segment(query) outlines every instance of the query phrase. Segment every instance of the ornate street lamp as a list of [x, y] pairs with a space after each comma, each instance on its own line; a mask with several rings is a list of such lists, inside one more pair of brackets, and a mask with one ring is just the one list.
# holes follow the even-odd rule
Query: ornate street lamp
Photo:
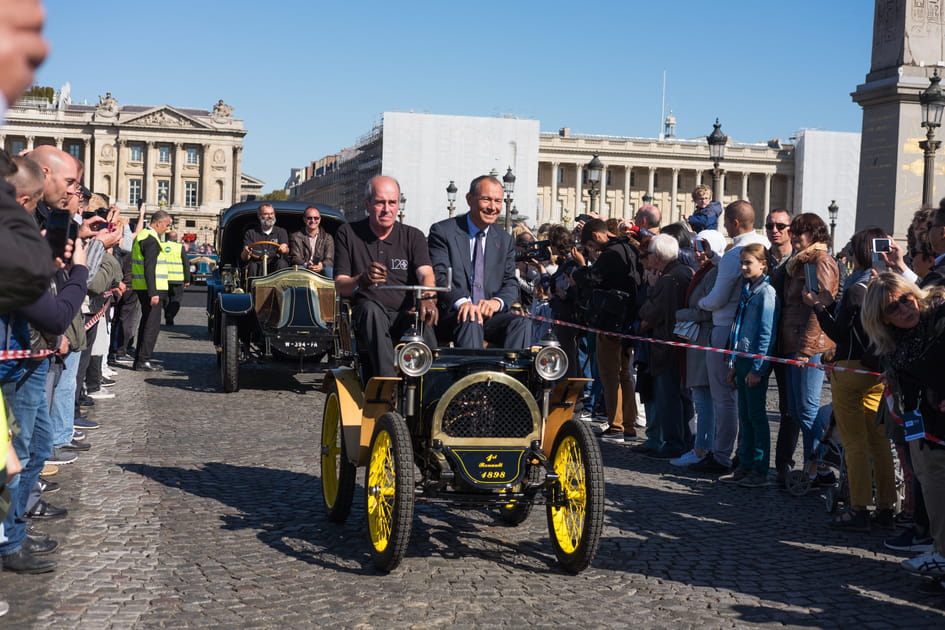
[[513, 199], [512, 195], [514, 190], [514, 186], [516, 178], [513, 173], [511, 167], [509, 166], [506, 173], [502, 178], [503, 186], [505, 193], [505, 229], [509, 232], [511, 232], [511, 207]]
[[830, 229], [831, 248], [836, 252], [834, 239], [836, 223], [838, 218], [839, 208], [834, 199], [828, 207], [828, 213]]
[[719, 167], [719, 164], [724, 158], [725, 147], [729, 137], [722, 133], [718, 118], [714, 124], [712, 133], [706, 137], [709, 149], [710, 157], [713, 162], [713, 184], [714, 200], [721, 202], [723, 195], [721, 188], [721, 178], [722, 172]]
[[398, 218], [399, 222], [403, 223], [405, 212], [406, 198], [402, 192], [399, 199], [399, 207]]
[[649, 194], [649, 192], [643, 194], [642, 200], [644, 205], [649, 205], [651, 204], [653, 200], [653, 196]]
[[604, 165], [599, 159], [598, 154], [595, 153], [586, 167], [588, 173], [587, 177], [589, 185], [588, 193], [590, 198], [589, 210], [589, 214], [594, 214], [595, 210], [595, 199], [599, 191], [599, 187], [601, 180], [601, 176]]
[[919, 146], [924, 151], [923, 205], [931, 205], [934, 193], [934, 171], [935, 153], [942, 142], [934, 140], [935, 129], [941, 125], [942, 114], [945, 107], [945, 92], [939, 84], [941, 79], [936, 68], [927, 89], [920, 94], [919, 99], [922, 110], [922, 126], [927, 128], [926, 140], [920, 141]]
[[451, 219], [454, 215], [455, 209], [455, 203], [458, 190], [453, 180], [449, 180], [451, 181], [446, 189], [448, 201], [448, 208], [449, 216]]

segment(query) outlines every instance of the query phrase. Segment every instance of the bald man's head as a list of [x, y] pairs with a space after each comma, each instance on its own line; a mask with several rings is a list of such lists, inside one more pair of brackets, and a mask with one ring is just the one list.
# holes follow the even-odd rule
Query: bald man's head
[[39, 165], [33, 160], [24, 156], [13, 156], [12, 161], [17, 167], [17, 171], [6, 178], [8, 182], [14, 186], [16, 199], [27, 211], [33, 212], [44, 190], [45, 175]]
[[68, 207], [78, 191], [80, 174], [78, 161], [66, 152], [49, 145], [43, 145], [30, 152], [28, 156], [38, 164], [43, 171], [45, 176], [43, 199], [48, 207], [64, 209]]

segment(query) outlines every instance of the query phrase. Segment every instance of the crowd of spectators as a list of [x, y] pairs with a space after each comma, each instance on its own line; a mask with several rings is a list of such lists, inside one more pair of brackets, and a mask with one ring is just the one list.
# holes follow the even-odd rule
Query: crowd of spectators
[[[886, 548], [920, 554], [901, 563], [911, 572], [934, 577], [941, 588], [945, 568], [945, 390], [940, 351], [945, 340], [945, 205], [916, 211], [904, 250], [881, 227], [862, 228], [840, 251], [833, 251], [830, 233], [819, 215], [775, 209], [761, 223], [749, 203], [737, 200], [722, 211], [701, 186], [692, 193], [701, 214], [660, 229], [658, 209], [642, 206], [632, 222], [582, 215], [573, 229], [547, 223], [535, 232], [519, 226], [516, 243], [518, 251], [535, 251], [535, 244], [547, 243], [546, 258], [523, 257], [517, 272], [524, 303], [533, 315], [594, 328], [594, 334], [563, 323], [536, 322], [535, 342], [552, 330], [569, 354], [572, 375], [591, 378], [575, 415], [599, 426], [602, 441], [629, 445], [629, 450], [745, 487], [786, 486], [798, 478], [814, 492], [836, 487], [838, 467], [824, 458], [825, 433], [833, 426], [841, 444], [849, 490], [843, 511], [827, 520], [826, 526], [844, 531], [887, 531]], [[793, 361], [786, 363], [708, 351], [704, 348], [738, 351]], [[768, 380], [774, 371], [778, 405], [767, 409]], [[686, 341], [701, 348], [678, 349], [656, 341]], [[773, 460], [769, 410], [778, 423]], [[654, 342], [623, 339], [606, 332], [620, 332]], [[828, 379], [832, 388], [824, 406], [823, 387]], [[896, 487], [896, 466], [905, 482]]]

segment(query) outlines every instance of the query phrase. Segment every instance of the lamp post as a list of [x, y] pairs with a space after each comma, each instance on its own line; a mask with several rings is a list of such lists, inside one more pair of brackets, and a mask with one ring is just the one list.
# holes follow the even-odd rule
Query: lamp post
[[927, 128], [926, 140], [918, 142], [924, 153], [923, 193], [922, 202], [925, 206], [932, 204], [934, 181], [934, 172], [935, 152], [942, 142], [934, 140], [935, 129], [941, 125], [942, 114], [945, 107], [945, 91], [939, 85], [941, 79], [936, 68], [930, 80], [930, 85], [920, 94], [919, 99], [922, 110], [922, 126]]
[[509, 166], [506, 173], [502, 178], [503, 186], [505, 194], [504, 203], [505, 201], [505, 228], [507, 232], [511, 232], [511, 207], [513, 199], [512, 195], [514, 190], [515, 177], [510, 166]]
[[835, 253], [836, 252], [835, 243], [835, 229], [838, 217], [839, 209], [834, 199], [828, 207], [828, 213], [830, 228], [831, 247]]
[[405, 212], [406, 198], [402, 192], [399, 199], [399, 207], [398, 218], [399, 222], [403, 223]]
[[451, 219], [454, 215], [455, 209], [455, 202], [458, 190], [453, 180], [449, 180], [451, 181], [446, 189], [448, 201], [448, 210], [449, 216]]
[[706, 137], [709, 149], [710, 157], [713, 162], [713, 188], [714, 200], [722, 202], [723, 191], [721, 189], [721, 180], [722, 172], [719, 167], [719, 164], [724, 158], [725, 147], [729, 137], [722, 133], [718, 118], [714, 124], [712, 133]]
[[649, 191], [642, 196], [642, 200], [644, 205], [649, 205], [651, 204], [653, 200], [653, 196], [649, 194]]
[[595, 210], [595, 199], [599, 191], [599, 187], [603, 168], [603, 164], [599, 159], [598, 154], [594, 154], [591, 160], [586, 166], [588, 173], [587, 177], [589, 185], [589, 189], [588, 193], [590, 198], [589, 210], [589, 214], [594, 214]]

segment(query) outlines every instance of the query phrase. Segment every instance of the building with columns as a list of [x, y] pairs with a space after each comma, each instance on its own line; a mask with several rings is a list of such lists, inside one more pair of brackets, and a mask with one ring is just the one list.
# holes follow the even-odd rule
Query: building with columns
[[[603, 216], [632, 218], [647, 195], [662, 212], [664, 225], [679, 220], [695, 211], [690, 192], [700, 183], [713, 187], [713, 166], [705, 139], [686, 140], [673, 137], [671, 120], [667, 119], [667, 132], [662, 139], [572, 134], [567, 127], [556, 133], [541, 133], [539, 143], [537, 223], [571, 221], [575, 216], [590, 211], [590, 198], [586, 166], [595, 154], [603, 165], [600, 188], [594, 206]], [[794, 147], [773, 140], [767, 143], [754, 144], [729, 142], [720, 165], [723, 195], [719, 201], [724, 205], [738, 199], [748, 199], [758, 211], [756, 227], [760, 227], [768, 210], [778, 207], [792, 208], [794, 188]]]
[[109, 92], [94, 105], [73, 104], [67, 83], [51, 100], [27, 96], [8, 109], [5, 126], [0, 127], [0, 145], [13, 154], [42, 145], [53, 145], [71, 154], [83, 163], [85, 168], [83, 181], [91, 190], [108, 195], [112, 203], [123, 209], [135, 209], [140, 200], [149, 213], [163, 208], [170, 212], [179, 231], [186, 234], [194, 234], [198, 243], [212, 242], [220, 211], [242, 200], [244, 182], [259, 182], [241, 174], [242, 144], [246, 131], [241, 120], [233, 118], [233, 108], [220, 100], [211, 110], [180, 108], [168, 105], [152, 106], [121, 105]]

